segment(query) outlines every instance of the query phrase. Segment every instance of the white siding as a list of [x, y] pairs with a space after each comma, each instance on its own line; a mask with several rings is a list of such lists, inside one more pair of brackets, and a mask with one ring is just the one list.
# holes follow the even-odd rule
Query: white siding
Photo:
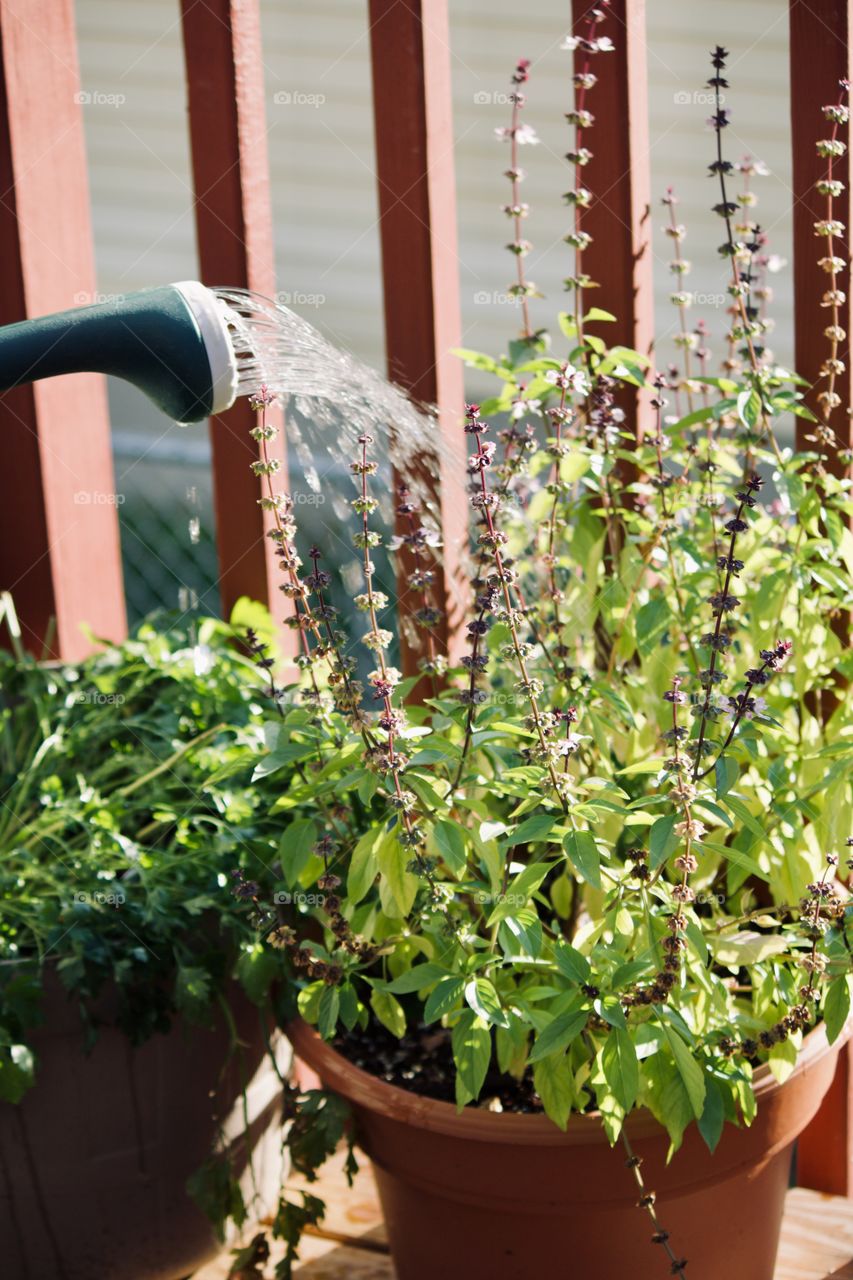
[[[267, 0], [262, 9], [279, 287], [337, 342], [376, 365], [382, 362], [381, 310], [366, 5], [355, 0]], [[543, 324], [558, 308], [570, 259], [563, 243], [567, 136], [562, 114], [571, 95], [568, 56], [557, 48], [565, 30], [566, 0], [451, 0], [452, 45], [464, 343], [487, 350], [501, 349], [517, 327], [511, 306], [480, 303], [476, 296], [500, 294], [512, 272], [503, 214], [505, 156], [493, 135], [509, 112], [494, 96], [505, 95], [512, 64], [522, 55], [534, 60], [526, 112], [543, 145], [526, 149], [528, 233], [535, 246], [527, 267], [548, 299], [535, 304], [534, 315]], [[93, 96], [86, 120], [100, 290], [112, 294], [192, 275], [196, 268], [180, 36], [176, 0], [77, 0], [83, 85]], [[790, 260], [787, 4], [781, 0], [650, 0], [648, 26], [653, 187], [656, 201], [669, 181], [677, 187], [690, 237], [685, 250], [695, 265], [689, 287], [704, 294], [721, 295], [726, 271], [716, 252], [721, 229], [708, 208], [716, 195], [705, 173], [714, 142], [703, 122], [710, 111], [700, 97], [708, 72], [707, 51], [719, 41], [732, 51], [728, 103], [735, 115], [726, 139], [732, 160], [747, 150], [767, 162], [772, 176], [759, 180], [759, 220], [772, 232], [773, 250]], [[661, 208], [653, 208], [661, 358], [668, 359], [672, 318]], [[773, 345], [781, 359], [790, 360], [790, 270], [776, 278], [778, 330]], [[121, 395], [113, 400], [122, 426], [156, 426], [139, 397]], [[725, 324], [719, 307], [705, 316], [718, 335]], [[122, 95], [114, 106], [96, 95]]]

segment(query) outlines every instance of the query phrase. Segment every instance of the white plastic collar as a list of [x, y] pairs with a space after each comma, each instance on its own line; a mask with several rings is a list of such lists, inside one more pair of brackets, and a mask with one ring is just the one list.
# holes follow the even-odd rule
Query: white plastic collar
[[197, 322], [202, 335], [210, 366], [213, 395], [212, 414], [218, 414], [230, 408], [236, 398], [238, 386], [236, 361], [229, 333], [217, 300], [213, 292], [198, 281], [182, 281], [173, 285], [183, 296]]

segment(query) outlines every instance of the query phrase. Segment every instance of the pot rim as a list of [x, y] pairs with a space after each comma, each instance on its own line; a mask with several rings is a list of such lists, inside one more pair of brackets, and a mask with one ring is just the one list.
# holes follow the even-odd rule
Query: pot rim
[[[320, 1037], [319, 1033], [299, 1016], [284, 1027], [297, 1056], [314, 1069], [328, 1087], [356, 1105], [393, 1120], [457, 1138], [494, 1143], [549, 1146], [584, 1145], [601, 1141], [603, 1132], [598, 1113], [572, 1114], [566, 1130], [562, 1130], [544, 1114], [498, 1113], [474, 1107], [458, 1110], [452, 1103], [426, 1097], [388, 1083], [356, 1066]], [[777, 1082], [767, 1063], [761, 1065], [752, 1079], [758, 1103], [806, 1072], [827, 1054], [837, 1051], [853, 1033], [853, 1013], [832, 1045], [828, 1043], [823, 1021], [806, 1034], [794, 1070], [782, 1086]], [[666, 1132], [652, 1113], [643, 1107], [630, 1113], [624, 1126], [629, 1137], [641, 1139]]]

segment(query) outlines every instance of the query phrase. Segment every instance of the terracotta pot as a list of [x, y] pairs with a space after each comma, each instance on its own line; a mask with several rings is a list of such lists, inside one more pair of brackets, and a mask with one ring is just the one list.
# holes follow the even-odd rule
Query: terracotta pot
[[[572, 1116], [564, 1134], [543, 1115], [497, 1114], [424, 1098], [387, 1084], [350, 1064], [302, 1021], [287, 1027], [295, 1052], [353, 1106], [359, 1141], [372, 1161], [399, 1280], [473, 1280], [531, 1280], [549, 1276], [565, 1280], [660, 1280], [670, 1269], [662, 1248], [651, 1244], [649, 1215], [636, 1207], [637, 1192], [621, 1147], [610, 1149], [596, 1116]], [[772, 1280], [794, 1142], [818, 1109], [835, 1071], [838, 1043], [829, 1048], [822, 1025], [807, 1035], [796, 1070], [781, 1088], [764, 1066], [755, 1075], [759, 1114], [750, 1129], [727, 1127], [712, 1158], [694, 1124], [668, 1167], [668, 1138], [648, 1111], [632, 1114], [627, 1127], [635, 1152], [642, 1157], [646, 1185], [657, 1192], [663, 1222], [678, 1255], [689, 1258], [689, 1280]]]
[[[31, 1037], [38, 1058], [37, 1083], [18, 1105], [0, 1104], [0, 1273], [16, 1280], [180, 1280], [215, 1256], [221, 1247], [208, 1220], [186, 1193], [186, 1180], [209, 1157], [221, 1122], [234, 1157], [235, 1171], [246, 1173], [250, 1149], [265, 1210], [273, 1203], [281, 1180], [281, 1086], [265, 1052], [258, 1011], [235, 986], [229, 1002], [243, 1050], [228, 1059], [229, 1033], [220, 1015], [211, 1031], [176, 1022], [168, 1035], [156, 1035], [136, 1049], [119, 1030], [103, 1027], [93, 1051], [86, 1056], [79, 1013], [54, 976], [45, 979], [45, 1024]], [[247, 1084], [249, 1143], [243, 1141], [242, 1080]], [[280, 1036], [280, 1066], [286, 1066], [290, 1048]], [[247, 1176], [243, 1190], [248, 1204], [252, 1190]]]

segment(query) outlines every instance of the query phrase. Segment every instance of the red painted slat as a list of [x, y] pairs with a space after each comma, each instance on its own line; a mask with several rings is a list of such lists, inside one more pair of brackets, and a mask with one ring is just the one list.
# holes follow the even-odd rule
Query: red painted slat
[[841, 1050], [835, 1079], [816, 1116], [799, 1140], [797, 1151], [797, 1180], [799, 1185], [824, 1192], [853, 1198], [853, 1147], [850, 1140], [851, 1125], [853, 1125], [853, 1043], [848, 1043]]
[[[195, 212], [201, 280], [207, 284], [249, 288], [270, 297], [275, 293], [275, 277], [259, 5], [257, 0], [181, 0], [195, 198]], [[245, 595], [271, 604], [277, 618], [286, 613], [277, 590], [279, 576], [274, 557], [274, 545], [265, 535], [271, 524], [258, 507], [259, 485], [249, 468], [258, 448], [248, 434], [255, 418], [244, 397], [230, 411], [211, 420], [214, 497], [222, 604], [226, 616], [238, 598]], [[283, 431], [270, 447], [270, 454], [287, 464]], [[284, 633], [288, 651], [293, 651], [294, 633]], [[267, 416], [281, 426], [280, 414]]]
[[[98, 635], [117, 640], [126, 632], [117, 510], [104, 379], [87, 374], [52, 379], [3, 394], [0, 405], [0, 588], [12, 591], [27, 645], [40, 653], [45, 637], [55, 631], [51, 651], [73, 661], [92, 649], [80, 628], [86, 622]], [[73, 0], [0, 0], [0, 256], [5, 267], [0, 297], [0, 326], [91, 300], [96, 289]]]
[[[817, 394], [828, 385], [819, 372], [830, 351], [825, 332], [832, 313], [820, 303], [830, 280], [816, 264], [826, 251], [826, 241], [815, 236], [813, 223], [827, 217], [827, 201], [815, 188], [815, 183], [826, 175], [827, 161], [816, 154], [815, 141], [831, 136], [832, 126], [823, 119], [822, 106], [839, 101], [838, 80], [853, 78], [853, 3], [849, 0], [824, 0], [819, 6], [808, 0], [789, 0], [790, 38], [795, 327], [795, 368], [812, 385], [805, 398], [814, 412], [819, 413]], [[843, 1047], [835, 1080], [817, 1116], [799, 1140], [797, 1170], [800, 1185], [853, 1198], [853, 1045]], [[848, 414], [852, 388], [850, 333], [849, 268], [840, 274], [839, 286], [849, 297], [839, 308], [838, 321], [848, 336], [840, 345], [837, 355], [847, 366], [834, 385], [843, 402], [829, 417], [839, 448], [825, 451], [826, 466], [837, 475], [846, 469], [837, 452], [853, 447], [853, 419]], [[834, 214], [848, 228], [836, 243], [835, 252], [848, 259], [853, 217], [853, 167], [849, 151], [833, 161], [833, 176], [845, 183], [845, 192], [834, 200]], [[814, 432], [813, 424], [796, 419], [797, 447], [814, 449], [807, 437]], [[837, 624], [845, 637], [849, 635], [850, 617], [839, 617]], [[838, 137], [849, 143], [849, 129], [844, 127]]]
[[[596, 304], [616, 314], [616, 322], [590, 326], [610, 345], [623, 345], [650, 355], [654, 337], [652, 222], [650, 214], [650, 179], [645, 0], [611, 0], [604, 22], [596, 28], [595, 36], [609, 36], [615, 47], [614, 52], [595, 55], [591, 68], [598, 79], [587, 100], [596, 122], [584, 140], [594, 154], [584, 172], [584, 181], [594, 195], [591, 207], [583, 212], [582, 227], [594, 237], [583, 256], [583, 269], [600, 287], [585, 293], [585, 310]], [[620, 403], [627, 414], [627, 424], [641, 435], [653, 426], [649, 395], [626, 388], [620, 392]], [[589, 0], [572, 0], [573, 35], [588, 36]], [[575, 72], [581, 72], [586, 56], [579, 49], [574, 54]]]
[[[459, 458], [463, 400], [462, 364], [450, 353], [460, 340], [459, 292], [449, 38], [446, 0], [370, 0], [369, 10], [388, 376], [421, 402], [439, 406], [438, 438]], [[467, 537], [467, 502], [463, 470], [443, 456], [437, 485], [420, 471], [434, 498], [444, 537], [443, 565], [435, 583], [435, 602], [446, 615], [435, 630], [439, 647], [458, 654], [463, 611], [470, 592], [459, 565]], [[398, 606], [402, 622], [402, 661], [405, 674], [415, 674], [421, 649], [409, 641], [414, 629], [405, 621], [422, 603], [409, 584], [413, 560], [403, 555], [398, 576]], [[408, 526], [402, 520], [397, 530], [405, 534]]]

